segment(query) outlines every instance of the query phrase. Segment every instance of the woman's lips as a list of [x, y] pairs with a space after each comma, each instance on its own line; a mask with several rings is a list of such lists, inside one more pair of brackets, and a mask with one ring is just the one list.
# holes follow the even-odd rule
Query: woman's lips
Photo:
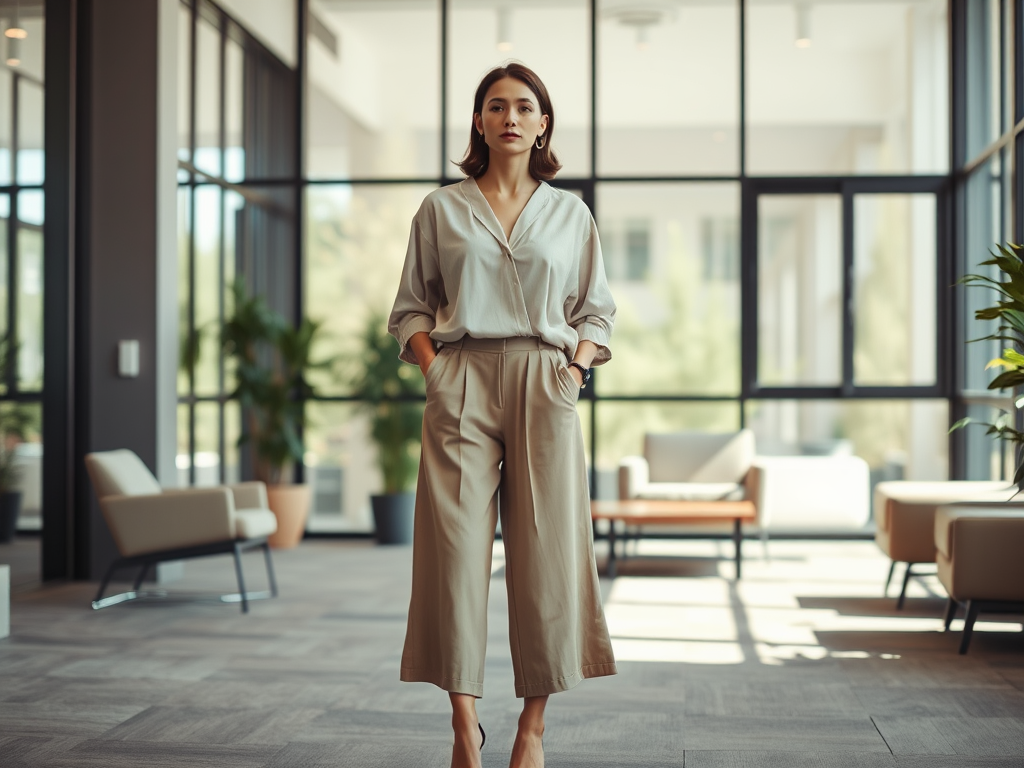
[[517, 134], [511, 133], [503, 133], [502, 135], [501, 133], [501, 138], [510, 139], [517, 139], [522, 137]]

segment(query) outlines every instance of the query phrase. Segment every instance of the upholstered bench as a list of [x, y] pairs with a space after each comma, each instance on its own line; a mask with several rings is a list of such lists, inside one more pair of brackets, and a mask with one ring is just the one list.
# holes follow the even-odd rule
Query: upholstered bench
[[949, 594], [944, 627], [948, 631], [961, 603], [966, 605], [966, 614], [959, 653], [964, 654], [968, 650], [974, 625], [981, 611], [1024, 612], [1024, 503], [959, 504], [940, 507], [935, 514], [934, 535], [939, 579]]
[[874, 511], [876, 522], [876, 543], [892, 561], [884, 591], [887, 595], [898, 562], [906, 562], [907, 566], [896, 608], [902, 608], [905, 600], [906, 590], [915, 565], [936, 562], [934, 531], [936, 509], [942, 505], [960, 502], [987, 501], [1007, 501], [1017, 490], [1004, 481], [889, 481], [877, 484], [874, 494]]

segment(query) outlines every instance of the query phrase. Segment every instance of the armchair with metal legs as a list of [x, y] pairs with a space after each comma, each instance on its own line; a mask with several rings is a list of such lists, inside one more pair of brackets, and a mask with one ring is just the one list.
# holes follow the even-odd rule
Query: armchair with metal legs
[[[224, 602], [239, 602], [243, 613], [248, 611], [250, 600], [277, 596], [277, 586], [267, 539], [277, 528], [276, 518], [268, 507], [265, 484], [257, 482], [211, 488], [163, 489], [138, 456], [131, 451], [119, 450], [86, 455], [86, 465], [104, 516], [121, 556], [109, 566], [91, 607], [98, 609], [147, 596], [139, 590], [153, 566], [159, 563], [223, 554], [233, 554], [239, 592], [221, 597]], [[255, 549], [263, 549], [269, 589], [262, 592], [247, 592], [242, 567], [241, 553]], [[117, 570], [139, 568], [131, 591], [104, 597], [110, 581]]]

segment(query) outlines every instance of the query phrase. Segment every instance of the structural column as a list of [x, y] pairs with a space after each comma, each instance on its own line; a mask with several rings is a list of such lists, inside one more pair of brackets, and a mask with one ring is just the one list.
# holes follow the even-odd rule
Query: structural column
[[[47, 275], [47, 393], [44, 408], [45, 471], [44, 576], [49, 577], [98, 578], [117, 553], [97, 504], [82, 463], [87, 452], [125, 448], [135, 451], [164, 485], [175, 485], [177, 333], [176, 76], [178, 0], [54, 0], [65, 7], [73, 20], [68, 113], [73, 128], [69, 143], [69, 243], [62, 253], [48, 251], [47, 270], [63, 268], [65, 275]], [[124, 376], [118, 365], [118, 346], [122, 340], [139, 343], [138, 376]], [[51, 376], [50, 339], [60, 341], [63, 320], [66, 360], [55, 360]], [[66, 530], [63, 549], [53, 540], [62, 524]], [[63, 313], [53, 302], [67, 302]], [[63, 551], [63, 564], [57, 562], [58, 549]]]

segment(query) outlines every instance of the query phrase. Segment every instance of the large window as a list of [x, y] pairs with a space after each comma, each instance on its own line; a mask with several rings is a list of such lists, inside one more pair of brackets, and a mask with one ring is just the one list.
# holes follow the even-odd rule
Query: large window
[[297, 81], [295, 72], [230, 16], [209, 0], [183, 0], [178, 15], [179, 63], [178, 71], [179, 253], [180, 348], [177, 468], [181, 485], [211, 485], [235, 481], [247, 474], [246, 453], [237, 449], [242, 416], [230, 394], [234, 387], [232, 372], [219, 349], [221, 324], [232, 309], [232, 285], [240, 278], [249, 292], [265, 295], [270, 305], [290, 317], [296, 317], [298, 300], [298, 216]]
[[15, 462], [19, 469], [17, 482], [23, 494], [19, 529], [41, 528], [41, 473], [42, 447], [40, 443], [43, 354], [44, 124], [44, 0], [24, 0], [0, 5], [0, 52], [0, 256], [0, 336], [5, 337], [11, 364], [0, 384], [0, 410], [23, 409], [32, 419], [27, 441], [15, 448]]
[[[1019, 124], [1024, 111], [1018, 92], [1022, 51], [1014, 49], [1014, 40], [1019, 41], [1024, 24], [1019, 3], [1002, 0], [981, 0], [956, 6], [954, 43], [955, 65], [965, 86], [955, 113], [956, 207], [957, 219], [956, 274], [981, 273], [996, 277], [991, 267], [980, 267], [996, 243], [1024, 241], [1024, 176], [1024, 135]], [[993, 324], [974, 319], [975, 310], [992, 304], [999, 297], [982, 287], [957, 291], [956, 338], [957, 359], [953, 415], [991, 422], [1003, 412], [1015, 412], [1011, 393], [990, 392], [985, 388], [998, 371], [986, 370], [986, 363], [1002, 351], [999, 342], [964, 343], [993, 333]], [[956, 434], [954, 467], [957, 475], [970, 479], [1011, 478], [1018, 459], [1010, 448], [986, 435], [981, 427], [970, 427]]]
[[[962, 343], [986, 332], [971, 316], [989, 297], [949, 288], [998, 241], [1021, 237], [1022, 138], [1015, 133], [1023, 112], [1014, 100], [1013, 45], [1022, 20], [1009, 0], [940, 0], [658, 3], [576, 0], [513, 4], [497, 0], [301, 0], [296, 10], [302, 41], [293, 57], [266, 49], [211, 0], [183, 4], [187, 118], [182, 121], [183, 349], [224, 315], [226, 285], [238, 274], [286, 311], [322, 319], [330, 330], [320, 351], [352, 360], [361, 330], [389, 311], [413, 213], [429, 190], [462, 178], [455, 166], [468, 141], [474, 87], [487, 69], [513, 57], [535, 68], [550, 88], [557, 114], [554, 147], [565, 167], [553, 184], [581, 195], [599, 222], [608, 274], [619, 308], [612, 363], [598, 372], [579, 404], [597, 494], [613, 494], [618, 458], [640, 450], [644, 431], [754, 429], [762, 453], [852, 452], [868, 460], [874, 479], [1002, 476], [1007, 453], [976, 432], [945, 435], [952, 418], [990, 415], [1005, 402], [985, 392], [990, 347]], [[301, 474], [314, 485], [314, 530], [368, 530], [368, 495], [380, 487], [366, 416], [344, 376], [319, 379]], [[182, 366], [182, 471], [193, 483], [244, 474], [244, 458], [231, 448], [242, 417], [226, 397], [231, 380], [214, 348], [201, 345], [194, 366]], [[289, 123], [280, 102], [260, 97], [285, 81], [293, 84], [302, 119]]]

